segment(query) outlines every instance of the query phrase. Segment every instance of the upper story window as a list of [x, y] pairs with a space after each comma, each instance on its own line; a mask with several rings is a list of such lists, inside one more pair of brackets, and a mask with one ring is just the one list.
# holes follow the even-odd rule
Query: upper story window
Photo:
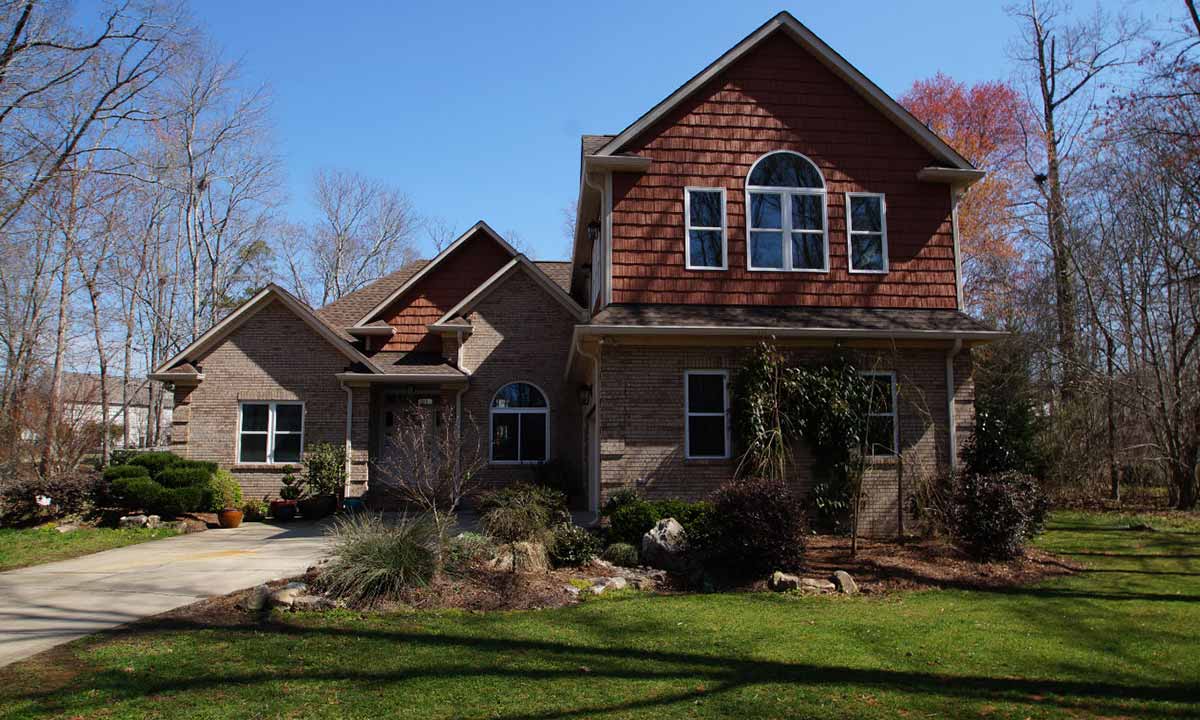
[[490, 411], [491, 425], [490, 459], [494, 463], [540, 463], [548, 460], [549, 412], [548, 403], [540, 389], [530, 383], [516, 382], [502, 387], [493, 398]]
[[685, 189], [686, 268], [693, 269], [723, 270], [727, 268], [726, 255], [726, 212], [725, 189], [689, 187]]
[[751, 270], [772, 270], [822, 272], [828, 270], [828, 246], [826, 234], [826, 188], [820, 172], [809, 159], [795, 152], [777, 151], [764, 156], [753, 165], [747, 178], [748, 236], [747, 266]]
[[884, 273], [888, 271], [885, 198], [884, 194], [853, 192], [846, 195], [849, 267], [851, 272], [866, 273]]

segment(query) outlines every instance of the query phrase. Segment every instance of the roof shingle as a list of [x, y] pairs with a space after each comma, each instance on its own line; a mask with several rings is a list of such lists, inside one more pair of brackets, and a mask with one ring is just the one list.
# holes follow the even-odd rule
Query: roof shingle
[[994, 328], [958, 310], [912, 309], [835, 308], [828, 307], [681, 305], [662, 305], [621, 304], [609, 306], [592, 318], [591, 325], [702, 327], [806, 328], [840, 330], [918, 331], [944, 332], [995, 332]]

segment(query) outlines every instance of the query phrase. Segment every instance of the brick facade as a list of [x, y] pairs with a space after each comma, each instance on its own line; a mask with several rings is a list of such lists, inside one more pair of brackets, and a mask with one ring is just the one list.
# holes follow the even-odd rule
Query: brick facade
[[[600, 401], [601, 502], [621, 487], [634, 487], [649, 497], [701, 499], [735, 474], [737, 460], [689, 460], [684, 458], [684, 374], [686, 370], [725, 369], [733, 375], [748, 347], [649, 346], [605, 344], [602, 351]], [[899, 436], [907, 484], [923, 473], [937, 472], [948, 465], [948, 430], [944, 348], [905, 348], [894, 351], [857, 350], [857, 363], [865, 369], [894, 370], [897, 375]], [[864, 533], [888, 536], [897, 532], [899, 499], [897, 465], [893, 459], [874, 459], [865, 479]], [[961, 352], [956, 363], [956, 426], [969, 429], [974, 418], [966, 399], [973, 394], [969, 349]], [[812, 487], [811, 455], [798, 446], [794, 482], [802, 493]], [[795, 362], [816, 362], [829, 354], [830, 348], [789, 348], [788, 352]], [[965, 434], [959, 433], [960, 447]]]
[[[234, 473], [248, 497], [276, 496], [280, 486], [280, 466], [240, 465], [236, 460], [239, 402], [258, 400], [296, 400], [305, 402], [304, 441], [306, 446], [322, 442], [344, 444], [347, 394], [334, 375], [346, 370], [350, 360], [277, 300], [248, 319], [211, 352], [196, 361], [205, 378], [196, 388], [180, 386], [175, 389], [176, 406], [185, 410], [174, 413], [172, 447], [184, 457], [213, 461]], [[369, 428], [369, 397], [367, 388], [354, 388], [353, 440], [351, 494], [358, 494], [366, 481], [367, 443]]]

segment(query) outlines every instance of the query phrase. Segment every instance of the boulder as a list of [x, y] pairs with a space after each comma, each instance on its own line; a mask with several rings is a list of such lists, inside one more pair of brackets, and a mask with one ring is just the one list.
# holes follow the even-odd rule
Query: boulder
[[272, 594], [271, 589], [265, 583], [254, 588], [243, 598], [239, 604], [242, 609], [248, 611], [260, 611], [266, 606]]
[[274, 591], [270, 594], [269, 599], [270, 604], [275, 607], [292, 607], [299, 596], [306, 595], [307, 585], [303, 583], [292, 582], [280, 589]]
[[609, 590], [620, 590], [628, 587], [628, 582], [624, 577], [619, 577], [598, 578], [594, 580], [590, 591], [595, 595], [599, 595]]
[[295, 598], [291, 607], [293, 611], [316, 611], [330, 609], [335, 607], [335, 602], [329, 598], [320, 595], [304, 594]]
[[675, 572], [685, 571], [686, 559], [686, 534], [682, 526], [673, 518], [663, 518], [643, 536], [641, 546], [641, 558], [647, 566]]
[[563, 587], [564, 591], [569, 595], [573, 597], [577, 597], [580, 592], [580, 588], [570, 584], [565, 584]]
[[152, 529], [157, 529], [162, 525], [160, 516], [156, 515], [150, 515], [146, 517], [146, 523], [145, 527]]
[[512, 571], [514, 554], [516, 558], [516, 572], [533, 573], [547, 572], [551, 567], [545, 546], [541, 543], [525, 542], [518, 542], [499, 546], [496, 550], [496, 555], [489, 565], [492, 569], [500, 571]]
[[121, 516], [118, 521], [118, 527], [121, 529], [131, 529], [147, 527], [149, 520], [147, 516], [142, 515]]
[[834, 583], [827, 580], [814, 578], [801, 578], [800, 585], [800, 589], [807, 592], [832, 592], [836, 590]]
[[857, 594], [859, 589], [853, 578], [845, 571], [840, 570], [835, 571], [831, 579], [838, 591], [844, 594]]
[[782, 592], [800, 589], [802, 580], [799, 576], [784, 573], [780, 571], [775, 571], [768, 580], [768, 584], [769, 588], [777, 592]]
[[59, 525], [54, 529], [61, 534], [72, 532], [78, 530], [80, 526], [75, 523], [69, 523], [65, 524]]

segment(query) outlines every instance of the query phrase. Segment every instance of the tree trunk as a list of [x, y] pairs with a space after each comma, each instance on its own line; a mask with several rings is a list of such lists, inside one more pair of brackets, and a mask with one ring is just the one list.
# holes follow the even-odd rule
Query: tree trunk
[[1116, 458], [1116, 426], [1114, 388], [1114, 344], [1111, 336], [1106, 335], [1107, 345], [1106, 351], [1107, 367], [1107, 424], [1108, 458], [1111, 489], [1110, 497], [1112, 501], [1120, 503], [1120, 478]]
[[47, 478], [52, 470], [57, 444], [57, 433], [60, 413], [63, 367], [65, 352], [67, 328], [69, 317], [68, 309], [70, 290], [70, 268], [69, 255], [70, 249], [69, 244], [65, 250], [61, 270], [57, 329], [55, 347], [46, 412], [42, 453], [39, 468], [40, 475]]

